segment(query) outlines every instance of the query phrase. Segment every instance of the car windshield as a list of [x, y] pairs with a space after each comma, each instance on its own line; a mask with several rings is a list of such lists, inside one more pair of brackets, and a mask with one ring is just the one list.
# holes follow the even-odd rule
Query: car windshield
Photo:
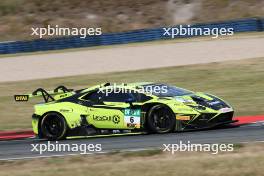
[[153, 95], [160, 97], [170, 97], [181, 96], [186, 95], [194, 93], [193, 92], [180, 88], [174, 86], [170, 86], [165, 84], [148, 84], [143, 86], [144, 91], [152, 94]]

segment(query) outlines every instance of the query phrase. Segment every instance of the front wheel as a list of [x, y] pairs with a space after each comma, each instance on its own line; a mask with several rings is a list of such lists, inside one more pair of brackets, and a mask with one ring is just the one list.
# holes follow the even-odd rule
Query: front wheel
[[41, 131], [43, 135], [43, 137], [48, 139], [49, 140], [60, 140], [65, 138], [66, 136], [67, 128], [67, 124], [63, 116], [57, 113], [47, 113], [43, 118], [41, 122]]
[[157, 133], [166, 133], [171, 132], [173, 131], [175, 127], [176, 119], [174, 114], [170, 108], [164, 105], [154, 105], [149, 111], [147, 115], [147, 127], [150, 132]]

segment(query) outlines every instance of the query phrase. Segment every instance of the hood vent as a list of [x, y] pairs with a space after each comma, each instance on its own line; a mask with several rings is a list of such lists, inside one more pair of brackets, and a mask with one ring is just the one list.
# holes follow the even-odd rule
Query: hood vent
[[221, 100], [217, 98], [209, 96], [214, 99], [212, 100], [208, 100], [204, 98], [194, 95], [195, 96], [191, 96], [191, 97], [193, 100], [194, 101], [199, 105], [210, 108], [216, 110], [217, 110], [224, 108], [229, 106]]

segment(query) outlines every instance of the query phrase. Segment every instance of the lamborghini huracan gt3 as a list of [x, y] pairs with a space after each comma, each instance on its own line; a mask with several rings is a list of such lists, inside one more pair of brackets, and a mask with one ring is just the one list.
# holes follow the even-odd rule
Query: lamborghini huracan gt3
[[198, 92], [194, 92], [174, 86], [158, 83], [136, 83], [115, 85], [107, 83], [79, 90], [68, 89], [64, 86], [60, 86], [52, 91], [46, 91], [40, 87], [31, 94], [25, 95], [29, 98], [42, 96], [45, 102], [34, 106], [35, 111], [32, 117], [33, 132], [39, 137], [54, 140], [59, 140], [74, 135], [86, 135], [101, 134], [106, 131], [111, 132], [115, 131], [124, 132], [137, 132], [137, 131], [149, 133], [164, 133], [205, 128], [209, 128], [221, 125], [229, 124], [234, 122], [233, 117], [234, 112], [232, 107], [225, 101], [211, 94]]

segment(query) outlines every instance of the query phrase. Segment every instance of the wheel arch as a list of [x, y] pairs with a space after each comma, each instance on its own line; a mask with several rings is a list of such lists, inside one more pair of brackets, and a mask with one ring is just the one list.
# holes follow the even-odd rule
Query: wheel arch
[[142, 107], [142, 111], [147, 113], [150, 109], [151, 108], [156, 105], [161, 105], [165, 106], [169, 109], [174, 113], [172, 108], [167, 104], [158, 102], [152, 102], [150, 103], [144, 104]]
[[[148, 125], [148, 116], [151, 110], [154, 106], [160, 105], [164, 107], [169, 110], [171, 114], [175, 114], [172, 108], [172, 106], [171, 108], [168, 104], [159, 102], [152, 102], [154, 103], [149, 103], [144, 105], [143, 108], [142, 108], [145, 113], [144, 114], [144, 128], [149, 131], [152, 131]], [[173, 124], [174, 128], [173, 126], [173, 129], [170, 130], [173, 131], [175, 130], [175, 124]], [[176, 116], [175, 118], [175, 122], [176, 124]]]
[[41, 139], [43, 136], [41, 129], [41, 124], [43, 119], [47, 114], [51, 113], [55, 113], [59, 115], [65, 119], [67, 125], [69, 126], [67, 119], [64, 117], [64, 115], [57, 111], [50, 111], [46, 112], [42, 115], [40, 116], [38, 126], [38, 135]]
[[173, 113], [174, 113], [173, 109], [167, 104], [158, 102], [150, 102], [152, 103], [147, 103], [142, 106], [142, 110], [144, 113], [144, 127], [146, 127], [147, 120], [146, 116], [147, 117], [149, 111], [153, 106], [158, 105], [162, 105], [166, 107]]

